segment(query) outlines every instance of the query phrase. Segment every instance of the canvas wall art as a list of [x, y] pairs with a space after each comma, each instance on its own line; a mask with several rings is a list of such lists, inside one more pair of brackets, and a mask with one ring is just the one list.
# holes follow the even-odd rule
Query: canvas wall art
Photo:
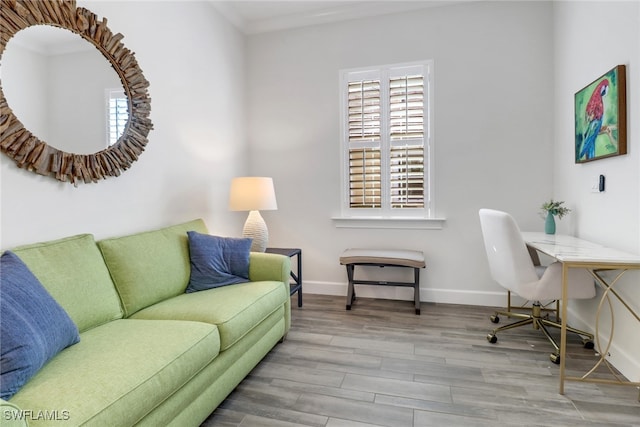
[[626, 65], [618, 65], [579, 91], [575, 95], [575, 163], [582, 163], [627, 153], [626, 116]]

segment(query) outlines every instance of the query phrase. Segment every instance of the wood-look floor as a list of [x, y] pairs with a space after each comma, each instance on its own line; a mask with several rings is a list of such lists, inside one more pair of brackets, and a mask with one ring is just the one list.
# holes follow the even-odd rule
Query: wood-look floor
[[[640, 406], [637, 389], [632, 387], [569, 382], [565, 386], [565, 395], [558, 395], [558, 366], [549, 361], [552, 348], [540, 332], [527, 327], [502, 332], [496, 345], [488, 343], [485, 337], [493, 325], [488, 318], [493, 310], [485, 307], [422, 303], [422, 315], [415, 316], [412, 302], [359, 298], [351, 311], [345, 311], [345, 297], [305, 295], [302, 309], [292, 303], [292, 327], [285, 342], [277, 345], [268, 355], [204, 423], [202, 427], [227, 426], [252, 426], [279, 427], [302, 426], [350, 427], [381, 426], [398, 427], [439, 426], [640, 426]], [[593, 365], [595, 351], [584, 349], [578, 339], [571, 336], [568, 346], [568, 375], [581, 375], [578, 369]]]

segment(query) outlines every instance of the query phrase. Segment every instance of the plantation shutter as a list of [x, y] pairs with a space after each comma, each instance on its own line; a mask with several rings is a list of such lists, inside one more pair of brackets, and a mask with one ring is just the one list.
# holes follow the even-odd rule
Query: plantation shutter
[[422, 75], [394, 77], [390, 78], [390, 87], [389, 91], [390, 107], [390, 137], [392, 141], [396, 140], [414, 138], [423, 138], [424, 132], [424, 80]]
[[424, 208], [424, 151], [423, 147], [418, 147], [404, 146], [402, 147], [393, 147], [390, 152], [390, 199], [392, 208]]
[[[391, 208], [397, 209], [410, 208], [421, 208], [425, 207], [424, 150], [424, 128], [425, 118], [424, 103], [425, 99], [424, 78], [422, 74], [410, 74], [404, 73], [400, 70], [395, 70], [389, 80], [389, 129], [390, 145], [389, 160], [390, 176], [389, 187]], [[400, 75], [395, 74], [400, 71]]]
[[349, 152], [349, 207], [354, 208], [381, 208], [381, 153], [380, 148], [381, 126], [381, 94], [380, 79], [362, 79], [348, 82], [348, 130]]
[[380, 80], [365, 80], [363, 81], [353, 81], [348, 84], [348, 116], [349, 142], [380, 140], [380, 104], [381, 100], [380, 89]]
[[[343, 100], [343, 144], [345, 165], [343, 195], [343, 207], [347, 209], [362, 209], [364, 215], [397, 216], [423, 215], [419, 210], [429, 209], [427, 158], [429, 152], [426, 140], [428, 121], [428, 113], [429, 66], [425, 63], [413, 63], [347, 71], [341, 74], [341, 84]], [[408, 212], [399, 212], [402, 208]]]
[[377, 208], [381, 207], [381, 183], [380, 148], [363, 148], [361, 149], [350, 149], [349, 154], [350, 205], [351, 208]]
[[120, 90], [108, 90], [108, 142], [110, 146], [115, 144], [123, 133], [125, 127], [129, 118], [127, 98], [123, 90], [119, 89]]

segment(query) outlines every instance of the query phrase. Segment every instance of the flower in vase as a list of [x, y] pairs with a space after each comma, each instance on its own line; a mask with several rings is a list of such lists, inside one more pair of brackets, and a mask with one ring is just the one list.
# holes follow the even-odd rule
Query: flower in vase
[[556, 217], [557, 215], [560, 220], [572, 210], [563, 206], [564, 201], [554, 201], [552, 198], [551, 200], [542, 204], [541, 209], [541, 215], [544, 219], [549, 212]]

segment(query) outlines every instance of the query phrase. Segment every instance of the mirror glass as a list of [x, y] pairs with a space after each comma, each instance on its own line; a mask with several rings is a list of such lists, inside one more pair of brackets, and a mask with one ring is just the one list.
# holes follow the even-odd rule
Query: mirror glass
[[109, 62], [94, 45], [67, 29], [46, 25], [35, 25], [19, 31], [10, 39], [2, 56], [2, 87], [8, 104], [18, 119], [36, 136], [50, 145], [66, 152], [81, 154], [91, 154], [107, 148], [118, 140], [128, 119], [127, 101], [120, 78]]

